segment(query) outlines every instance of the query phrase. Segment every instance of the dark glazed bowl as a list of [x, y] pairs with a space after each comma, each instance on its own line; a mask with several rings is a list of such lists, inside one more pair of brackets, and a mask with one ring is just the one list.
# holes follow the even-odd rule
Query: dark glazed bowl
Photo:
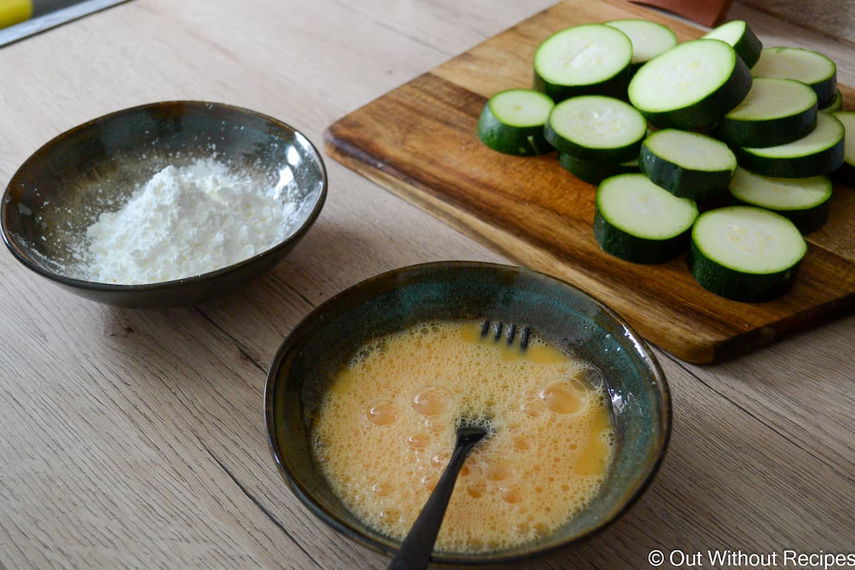
[[361, 344], [375, 337], [399, 331], [416, 323], [434, 319], [497, 320], [527, 325], [553, 344], [594, 364], [601, 372], [611, 398], [617, 444], [613, 464], [600, 493], [584, 511], [551, 536], [507, 550], [481, 554], [437, 552], [433, 561], [448, 564], [481, 564], [510, 563], [557, 551], [601, 530], [622, 515], [642, 493], [658, 469], [666, 450], [671, 424], [671, 406], [668, 388], [659, 364], [644, 342], [611, 310], [579, 290], [557, 279], [521, 268], [474, 262], [439, 262], [403, 268], [369, 279], [333, 297], [308, 315], [283, 342], [271, 366], [265, 392], [266, 422], [272, 454], [288, 486], [313, 513], [339, 532], [375, 550], [392, 554], [400, 543], [374, 531], [355, 518], [333, 492], [312, 457], [310, 435], [313, 419], [328, 381]]
[[[249, 110], [223, 104], [192, 101], [175, 101], [149, 104], [112, 113], [80, 125], [54, 138], [29, 157], [13, 176], [5, 192], [0, 213], [4, 241], [14, 256], [25, 266], [74, 293], [104, 303], [132, 307], [164, 307], [197, 303], [223, 294], [268, 271], [292, 249], [316, 219], [325, 200], [327, 184], [325, 168], [320, 154], [306, 137], [287, 124]], [[299, 219], [290, 235], [269, 249], [243, 261], [203, 274], [166, 282], [137, 285], [120, 285], [89, 281], [74, 269], [73, 249], [101, 212], [116, 210], [119, 202], [161, 169], [171, 164], [179, 166], [213, 154], [232, 168], [242, 170], [263, 185], [271, 186], [290, 180], [286, 190], [298, 204]]]

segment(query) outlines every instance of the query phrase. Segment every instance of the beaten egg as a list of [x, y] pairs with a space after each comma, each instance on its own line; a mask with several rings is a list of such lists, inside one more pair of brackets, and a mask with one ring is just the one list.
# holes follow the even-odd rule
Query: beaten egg
[[580, 512], [598, 492], [606, 476], [613, 453], [614, 439], [607, 396], [595, 370], [589, 364], [566, 354], [533, 334], [526, 349], [489, 336], [482, 339], [480, 324], [470, 322], [429, 322], [376, 340], [360, 348], [348, 364], [333, 377], [313, 424], [313, 455], [332, 488], [350, 510], [367, 525], [395, 539], [404, 538], [440, 477], [454, 449], [456, 426], [461, 417], [485, 423], [491, 434], [472, 451], [460, 473], [435, 546], [438, 550], [473, 553], [506, 549], [550, 534]]

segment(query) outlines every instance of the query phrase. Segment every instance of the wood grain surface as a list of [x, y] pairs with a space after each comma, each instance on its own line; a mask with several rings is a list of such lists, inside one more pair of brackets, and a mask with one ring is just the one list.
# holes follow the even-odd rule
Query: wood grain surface
[[855, 41], [855, 3], [850, 0], [843, 1], [835, 0], [803, 0], [796, 2], [789, 0], [740, 0], [745, 4], [816, 32], [823, 35], [847, 41], [851, 44]]
[[[523, 265], [566, 279], [614, 307], [648, 340], [688, 362], [705, 363], [733, 356], [855, 308], [855, 199], [854, 189], [838, 187], [832, 200], [829, 224], [807, 237], [811, 246], [793, 290], [771, 302], [750, 304], [731, 301], [708, 292], [696, 283], [686, 267], [685, 254], [665, 264], [651, 266], [625, 262], [602, 251], [593, 236], [594, 188], [563, 170], [553, 154], [533, 158], [502, 155], [481, 144], [475, 133], [476, 122], [487, 97], [500, 90], [530, 83], [533, 51], [546, 36], [571, 25], [647, 15], [643, 8], [595, 0], [566, 0], [538, 14], [338, 120], [327, 130], [327, 152], [339, 161], [415, 203]], [[682, 41], [698, 37], [700, 31], [664, 15], [651, 17], [672, 27]], [[855, 100], [855, 91], [841, 85], [847, 105]]]
[[[509, 261], [333, 161], [328, 161], [331, 192], [318, 222], [284, 262], [265, 277], [230, 296], [195, 307], [165, 311], [135, 311], [102, 306], [72, 296], [22, 267], [4, 248], [0, 258], [0, 569], [62, 568], [201, 569], [268, 568], [352, 570], [385, 568], [389, 559], [355, 546], [314, 518], [285, 487], [270, 456], [264, 432], [262, 398], [266, 370], [281, 340], [313, 306], [362, 279], [402, 265], [447, 259]], [[0, 187], [32, 152], [57, 133], [104, 113], [151, 101], [196, 98], [243, 105], [294, 124], [317, 144], [329, 123], [549, 5], [553, 0], [312, 1], [245, 0], [239, 3], [222, 0], [137, 0], [0, 50]], [[855, 316], [850, 315], [722, 364], [699, 367], [655, 350], [672, 389], [675, 417], [671, 445], [662, 469], [641, 501], [609, 530], [555, 560], [530, 566], [552, 570], [646, 568], [650, 549], [774, 551], [852, 552], [855, 533], [851, 504], [855, 493], [855, 389]], [[735, 3], [728, 17], [748, 19], [766, 41], [821, 49], [840, 63], [840, 81], [855, 85], [854, 50]]]

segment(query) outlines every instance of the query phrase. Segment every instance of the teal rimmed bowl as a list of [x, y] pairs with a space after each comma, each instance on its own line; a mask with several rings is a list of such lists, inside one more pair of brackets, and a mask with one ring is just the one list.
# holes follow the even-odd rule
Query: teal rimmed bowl
[[433, 561], [446, 564], [488, 564], [511, 563], [558, 551], [605, 528], [619, 517], [639, 498], [656, 472], [665, 454], [671, 428], [671, 405], [668, 387], [659, 364], [645, 343], [609, 308], [565, 282], [522, 268], [475, 262], [438, 262], [396, 269], [358, 284], [329, 299], [306, 317], [289, 335], [279, 349], [270, 368], [265, 391], [265, 413], [270, 447], [279, 469], [289, 487], [312, 512], [337, 531], [370, 548], [391, 555], [400, 543], [371, 529], [352, 515], [331, 489], [311, 455], [311, 425], [328, 381], [359, 347], [372, 338], [392, 333], [427, 320], [452, 319], [504, 321], [527, 325], [551, 343], [593, 364], [600, 370], [610, 396], [616, 439], [615, 456], [601, 491], [585, 510], [550, 536], [506, 550], [487, 553], [436, 552]]
[[[107, 304], [138, 308], [160, 308], [198, 303], [224, 295], [272, 269], [303, 237], [320, 214], [327, 193], [327, 176], [322, 156], [304, 134], [280, 120], [243, 108], [221, 103], [198, 101], [169, 101], [146, 104], [105, 115], [68, 130], [46, 143], [25, 161], [11, 179], [0, 203], [0, 228], [5, 243], [16, 259], [29, 269], [77, 295]], [[184, 166], [200, 158], [215, 158], [252, 179], [260, 188], [284, 187], [297, 209], [289, 234], [260, 253], [223, 267], [212, 267], [210, 271], [167, 281], [138, 284], [106, 283], [92, 280], [78, 261], [78, 250], [83, 246], [87, 228], [104, 212], [116, 211], [129, 195], [167, 165]]]

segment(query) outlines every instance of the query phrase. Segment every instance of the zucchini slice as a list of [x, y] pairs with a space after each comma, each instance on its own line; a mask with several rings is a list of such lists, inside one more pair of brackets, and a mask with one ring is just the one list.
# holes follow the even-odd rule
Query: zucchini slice
[[636, 109], [620, 100], [603, 96], [581, 96], [563, 101], [554, 107], [545, 126], [545, 139], [558, 150], [582, 159], [612, 162], [623, 162], [637, 158], [642, 140], [646, 134], [647, 126], [645, 119]]
[[731, 45], [744, 62], [746, 66], [750, 68], [755, 65], [761, 54], [762, 48], [762, 44], [750, 27], [744, 20], [735, 20], [719, 26], [702, 37], [705, 39], [717, 39]]
[[661, 128], [669, 127], [692, 129], [709, 125], [718, 120], [742, 101], [750, 89], [752, 80], [749, 70], [730, 45], [718, 40], [701, 39], [680, 44], [642, 66], [631, 80], [628, 90], [629, 99], [653, 124]]
[[636, 263], [653, 264], [669, 260], [684, 250], [688, 239], [688, 232], [698, 215], [697, 205], [693, 200], [676, 197], [653, 183], [642, 174], [624, 174], [611, 177], [603, 181], [597, 189], [594, 228], [595, 237], [603, 250], [622, 259]]
[[581, 159], [566, 153], [559, 153], [559, 164], [578, 178], [590, 184], [597, 185], [605, 179], [620, 174], [638, 172], [639, 168], [639, 163], [637, 159], [622, 163], [616, 163], [593, 160]]
[[760, 208], [745, 206], [732, 206], [708, 211], [699, 216], [692, 229], [690, 253], [688, 259], [690, 271], [701, 286], [718, 295], [737, 301], [758, 302], [773, 299], [789, 289], [795, 279], [799, 265], [807, 250], [807, 246], [801, 234], [792, 222], [780, 215]]
[[817, 123], [815, 129], [802, 138], [787, 144], [764, 148], [750, 147], [734, 147], [741, 166], [765, 176], [792, 178], [803, 178], [831, 173], [844, 163], [844, 128], [842, 123], [832, 115], [819, 112], [817, 116]]
[[746, 97], [741, 103], [722, 118], [718, 125], [716, 134], [731, 144], [748, 147], [768, 147], [789, 143], [805, 136], [816, 127], [817, 103], [816, 93], [808, 86], [795, 80], [758, 78], [753, 81], [751, 89]]
[[844, 184], [855, 187], [855, 112], [851, 111], [841, 111], [833, 114], [845, 127], [844, 148], [844, 162], [834, 174], [836, 180]]
[[574, 96], [590, 94], [603, 94], [624, 98], [629, 78], [629, 68], [632, 56], [632, 43], [624, 33], [615, 28], [601, 24], [586, 24], [565, 29], [547, 38], [538, 48], [534, 57], [534, 88], [545, 93], [557, 102]]
[[553, 101], [547, 96], [540, 92], [528, 89], [509, 89], [493, 95], [484, 106], [477, 125], [477, 133], [483, 143], [494, 150], [508, 154], [524, 156], [543, 154], [553, 150], [544, 137], [544, 126], [554, 105]]
[[661, 24], [641, 19], [624, 19], [605, 22], [606, 25], [616, 28], [628, 36], [632, 44], [631, 75], [643, 64], [677, 45], [677, 38], [675, 33], [669, 28]]
[[726, 194], [731, 177], [737, 165], [736, 157], [725, 143], [701, 134], [673, 129], [664, 129], [656, 132], [647, 137], [642, 144], [640, 156], [640, 167], [653, 183], [664, 188], [676, 196], [702, 200]]
[[737, 203], [764, 208], [775, 212], [789, 219], [804, 234], [820, 228], [827, 221], [832, 188], [831, 180], [825, 176], [818, 176], [806, 178], [776, 178], [762, 176], [738, 167], [730, 183], [730, 192]]
[[763, 48], [760, 58], [750, 71], [754, 77], [792, 79], [800, 81], [810, 86], [816, 92], [820, 109], [831, 103], [837, 89], [836, 82], [836, 64], [829, 58], [822, 54], [815, 51], [802, 48], [788, 47]]
[[835, 94], [834, 98], [832, 100], [827, 106], [818, 110], [828, 112], [835, 112], [843, 110], [843, 99], [842, 94], [838, 88]]

